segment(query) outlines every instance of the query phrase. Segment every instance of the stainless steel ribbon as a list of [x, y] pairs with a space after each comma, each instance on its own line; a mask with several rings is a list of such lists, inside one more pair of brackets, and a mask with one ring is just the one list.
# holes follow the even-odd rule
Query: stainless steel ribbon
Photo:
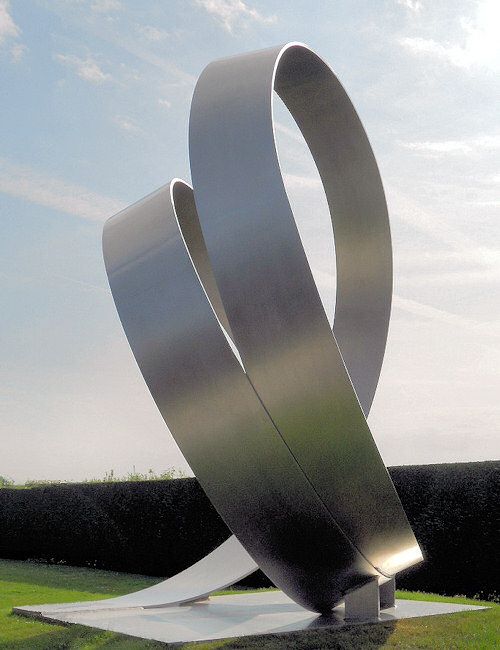
[[[346, 93], [329, 67], [305, 45], [292, 44], [217, 61], [205, 68], [196, 87], [191, 110], [189, 144], [194, 192], [178, 179], [110, 219], [104, 228], [103, 249], [110, 285], [122, 324], [140, 369], [160, 412], [207, 495], [236, 537], [190, 569], [152, 589], [114, 601], [141, 600], [146, 607], [190, 600], [233, 582], [259, 567], [288, 595], [306, 608], [326, 613], [348, 592], [376, 576], [383, 580], [422, 559], [419, 548], [366, 421], [378, 381], [386, 341], [392, 290], [392, 261], [389, 222], [381, 180], [367, 136]], [[272, 106], [273, 91], [277, 92], [297, 122], [317, 164], [329, 205], [335, 237], [337, 273], [337, 297], [333, 333], [329, 326], [287, 198], [275, 146]]]

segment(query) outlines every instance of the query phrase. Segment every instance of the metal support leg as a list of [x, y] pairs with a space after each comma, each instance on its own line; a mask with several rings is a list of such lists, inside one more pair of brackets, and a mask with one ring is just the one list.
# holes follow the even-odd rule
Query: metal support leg
[[380, 610], [392, 608], [396, 606], [395, 601], [395, 577], [384, 583], [379, 586], [380, 604]]
[[345, 599], [345, 620], [367, 620], [378, 619], [380, 612], [378, 578], [374, 578], [361, 587], [346, 594]]

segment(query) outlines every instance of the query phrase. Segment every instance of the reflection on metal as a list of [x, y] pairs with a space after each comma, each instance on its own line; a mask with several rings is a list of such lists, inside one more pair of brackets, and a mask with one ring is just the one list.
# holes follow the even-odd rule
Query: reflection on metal
[[[386, 581], [399, 571], [421, 560], [421, 553], [366, 422], [377, 384], [386, 342], [392, 291], [392, 263], [389, 224], [382, 184], [368, 139], [348, 96], [329, 67], [306, 46], [294, 44], [221, 60], [207, 66], [196, 85], [191, 111], [189, 145], [194, 190], [178, 179], [107, 221], [102, 244], [110, 286], [129, 343], [156, 404], [204, 490], [237, 539], [233, 538], [191, 569], [144, 593], [144, 606], [188, 601], [241, 578], [259, 566], [281, 589], [303, 607], [326, 613], [348, 594], [361, 586]], [[272, 91], [276, 90], [300, 128], [318, 167], [331, 213], [336, 246], [337, 300], [332, 333], [307, 261], [285, 190], [273, 136]]]

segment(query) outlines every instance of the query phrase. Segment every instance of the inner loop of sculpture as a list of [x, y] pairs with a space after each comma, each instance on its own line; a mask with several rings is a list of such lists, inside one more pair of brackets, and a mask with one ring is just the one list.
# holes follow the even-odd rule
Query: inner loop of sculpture
[[[156, 404], [204, 490], [235, 536], [200, 562], [145, 595], [145, 606], [190, 600], [232, 583], [259, 567], [296, 602], [314, 611], [327, 612], [351, 591], [374, 579], [382, 581], [420, 560], [422, 555], [366, 422], [377, 384], [386, 342], [392, 290], [392, 262], [389, 224], [382, 184], [368, 139], [348, 96], [329, 67], [304, 45], [293, 44], [214, 62], [205, 69], [196, 86], [191, 110], [189, 139], [193, 189], [178, 179], [112, 218], [105, 226], [103, 246], [110, 286], [127, 338]], [[337, 300], [332, 334], [305, 254], [285, 190], [275, 146], [272, 107], [274, 88], [296, 121], [312, 153], [326, 192], [335, 235], [337, 274]]]

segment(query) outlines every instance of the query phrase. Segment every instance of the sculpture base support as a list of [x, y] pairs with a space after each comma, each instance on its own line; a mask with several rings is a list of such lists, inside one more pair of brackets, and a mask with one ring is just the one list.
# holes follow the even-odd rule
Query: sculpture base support
[[[14, 608], [15, 613], [36, 618], [43, 621], [68, 624], [73, 623], [116, 632], [132, 636], [170, 643], [205, 641], [225, 638], [256, 635], [277, 634], [321, 628], [337, 629], [347, 625], [378, 621], [386, 623], [400, 619], [484, 609], [483, 607], [424, 601], [398, 600], [396, 607], [381, 611], [379, 617], [363, 621], [358, 618], [352, 621], [346, 621], [344, 604], [336, 607], [329, 616], [321, 616], [300, 607], [280, 591], [268, 591], [256, 593], [215, 596], [205, 601], [177, 606], [146, 608], [139, 607], [116, 609], [82, 610], [83, 603], [76, 603], [73, 611], [62, 611], [58, 605], [45, 605]], [[370, 614], [374, 607], [372, 594], [370, 590], [370, 609]], [[392, 631], [392, 627], [386, 625], [388, 636]]]
[[380, 611], [390, 609], [395, 607], [395, 581], [394, 577], [379, 585], [378, 578], [373, 579], [361, 587], [346, 594], [345, 601], [345, 620], [351, 622], [360, 621], [377, 620], [380, 615]]
[[395, 577], [384, 583], [379, 585], [379, 596], [380, 610], [383, 610], [395, 607]]
[[380, 613], [380, 606], [378, 578], [374, 578], [361, 587], [350, 592], [345, 597], [345, 620], [349, 621], [378, 620]]

